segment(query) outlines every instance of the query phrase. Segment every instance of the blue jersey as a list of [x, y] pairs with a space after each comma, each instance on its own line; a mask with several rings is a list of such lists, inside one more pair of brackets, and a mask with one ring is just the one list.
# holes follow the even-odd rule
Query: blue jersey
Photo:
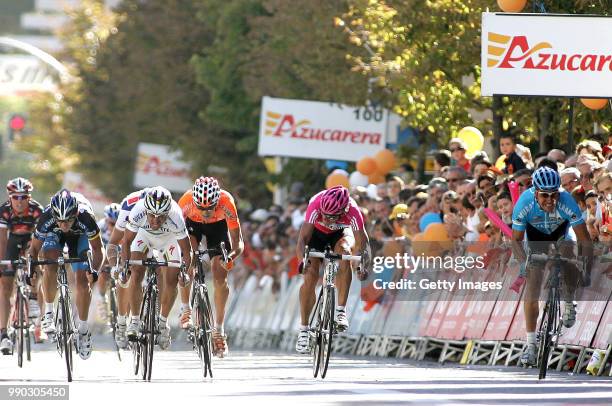
[[528, 224], [544, 234], [551, 234], [557, 230], [557, 228], [567, 221], [571, 227], [585, 223], [580, 208], [571, 194], [565, 191], [561, 191], [554, 212], [552, 213], [545, 212], [538, 204], [535, 196], [535, 188], [532, 187], [521, 194], [513, 210], [512, 219], [512, 230], [525, 231]]

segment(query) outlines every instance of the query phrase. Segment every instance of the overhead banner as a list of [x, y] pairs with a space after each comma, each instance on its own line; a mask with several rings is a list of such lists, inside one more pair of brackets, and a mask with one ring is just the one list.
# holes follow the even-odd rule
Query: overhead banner
[[0, 55], [0, 94], [5, 94], [19, 92], [41, 92], [54, 91], [56, 88], [55, 80], [45, 64], [41, 62], [38, 58], [28, 55], [10, 54]]
[[190, 165], [182, 160], [181, 152], [175, 151], [171, 151], [169, 146], [156, 144], [144, 143], [139, 143], [138, 148], [138, 154], [134, 179], [134, 186], [139, 188], [157, 186], [163, 186], [173, 192], [178, 192], [182, 193], [193, 186], [193, 181], [190, 175]]
[[482, 13], [482, 39], [481, 50], [482, 84], [481, 91], [483, 96], [506, 95], [608, 98], [612, 96], [612, 17], [595, 16], [524, 14]]
[[258, 152], [260, 156], [279, 156], [350, 161], [356, 161], [366, 156], [371, 156], [385, 147], [387, 135], [389, 112], [382, 108], [376, 109], [319, 102], [263, 97], [261, 115]]

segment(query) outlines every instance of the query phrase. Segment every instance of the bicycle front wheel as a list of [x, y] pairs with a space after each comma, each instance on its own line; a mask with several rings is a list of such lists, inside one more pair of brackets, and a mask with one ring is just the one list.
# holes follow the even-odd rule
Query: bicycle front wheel
[[319, 292], [316, 304], [313, 310], [313, 314], [310, 321], [310, 325], [309, 334], [312, 334], [310, 338], [314, 341], [312, 344], [313, 368], [313, 375], [316, 379], [318, 375], [321, 363], [321, 341], [323, 326], [323, 314], [322, 297], [324, 288], [322, 287]]
[[16, 313], [16, 325], [14, 325], [16, 333], [17, 349], [18, 366], [22, 368], [23, 361], [24, 339], [25, 313], [25, 303], [20, 291], [18, 291], [16, 297], [15, 309]]
[[558, 313], [558, 308], [559, 304], [556, 295], [556, 289], [553, 288], [549, 293], [549, 297], [545, 306], [539, 333], [540, 340], [538, 354], [539, 379], [545, 379], [547, 371], [549, 356], [552, 344], [552, 335], [556, 325], [555, 318]]
[[67, 371], [67, 381], [72, 383], [72, 354], [71, 341], [69, 338], [70, 333], [69, 324], [68, 304], [62, 294], [59, 300], [59, 304], [61, 331], [58, 338], [62, 350], [66, 365]]
[[155, 338], [157, 326], [156, 325], [157, 293], [155, 289], [151, 289], [150, 296], [148, 303], [147, 318], [145, 322], [146, 324], [146, 328], [145, 332], [146, 338], [144, 345], [146, 346], [146, 355], [144, 361], [146, 364], [144, 380], [151, 381], [153, 358], [155, 343]]
[[323, 313], [324, 318], [323, 327], [324, 325], [323, 332], [321, 339], [321, 378], [325, 378], [327, 371], [332, 348], [332, 344], [334, 331], [335, 299], [335, 288], [332, 286], [327, 286], [325, 290], [324, 308]]

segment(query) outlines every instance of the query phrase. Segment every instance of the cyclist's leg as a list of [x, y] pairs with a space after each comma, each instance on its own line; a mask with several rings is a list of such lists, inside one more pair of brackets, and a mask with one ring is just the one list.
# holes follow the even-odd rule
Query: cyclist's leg
[[[176, 300], [179, 268], [171, 267], [163, 267], [161, 275], [162, 276], [163, 288], [161, 292], [161, 299], [160, 320], [166, 320]], [[180, 248], [174, 236], [170, 235], [162, 241], [160, 241], [160, 245], [156, 246], [167, 260], [180, 262], [181, 260]]]
[[[338, 290], [338, 307], [340, 310], [344, 310], [348, 297], [350, 286], [352, 279], [352, 264], [348, 261], [340, 261], [338, 274], [336, 279], [336, 283]], [[334, 245], [334, 252], [344, 255], [352, 255], [355, 244], [355, 239], [350, 228], [345, 228], [341, 237]]]
[[[91, 291], [87, 275], [89, 268], [87, 262], [70, 264], [74, 273], [75, 281], [75, 303], [77, 310], [78, 326], [79, 333], [84, 334], [88, 332], [88, 315], [91, 302]], [[70, 257], [77, 258], [85, 258], [89, 249], [89, 242], [86, 235], [80, 235], [80, 236], [67, 239], [68, 252]]]
[[[562, 278], [563, 282], [561, 292], [561, 298], [564, 302], [562, 319], [564, 327], [570, 328], [576, 323], [576, 305], [575, 301], [576, 291], [582, 280], [580, 271], [574, 264], [563, 262], [562, 267]], [[576, 258], [577, 251], [577, 247], [575, 234], [569, 226], [564, 241], [559, 241], [559, 250], [562, 257], [570, 259]]]
[[[215, 311], [215, 329], [222, 335], [224, 335], [224, 327], [225, 309], [229, 294], [228, 275], [229, 271], [222, 266], [220, 255], [211, 259], [211, 269], [213, 276]], [[221, 242], [223, 242], [228, 253], [232, 249], [228, 234], [227, 222], [224, 220], [209, 224], [203, 224], [201, 228], [202, 235], [206, 237], [206, 246], [209, 248], [215, 248], [220, 246]]]
[[[131, 275], [129, 279], [129, 284], [126, 289], [131, 317], [130, 327], [128, 329], [128, 335], [135, 333], [140, 323], [140, 310], [143, 296], [142, 287], [142, 282], [144, 278], [145, 271], [143, 266], [139, 265], [130, 265]], [[140, 260], [150, 255], [150, 248], [146, 233], [140, 228], [130, 247], [130, 259], [136, 260]]]
[[13, 293], [14, 277], [14, 272], [9, 268], [3, 271], [0, 278], [0, 346], [4, 354], [10, 354], [10, 351], [12, 344], [9, 339], [7, 331], [8, 327], [11, 307], [10, 302]]
[[[45, 317], [49, 322], [49, 314], [53, 315], [53, 305], [57, 292], [57, 264], [52, 264], [50, 265], [45, 265], [43, 268], [42, 289], [45, 302], [44, 309]], [[55, 233], [52, 233], [45, 238], [42, 247], [43, 258], [49, 260], [57, 260], [62, 251], [65, 242]], [[45, 329], [46, 333], [50, 329]]]

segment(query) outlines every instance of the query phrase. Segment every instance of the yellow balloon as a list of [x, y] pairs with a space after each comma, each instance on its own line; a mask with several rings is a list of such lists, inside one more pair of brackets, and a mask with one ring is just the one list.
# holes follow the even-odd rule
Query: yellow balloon
[[495, 164], [495, 167], [500, 170], [503, 170], [505, 167], [505, 162], [506, 156], [502, 154], [497, 160]]
[[476, 128], [471, 126], [467, 126], [460, 130], [457, 137], [463, 140], [466, 144], [466, 155], [471, 158], [477, 152], [482, 150], [484, 143], [484, 138], [480, 130]]

